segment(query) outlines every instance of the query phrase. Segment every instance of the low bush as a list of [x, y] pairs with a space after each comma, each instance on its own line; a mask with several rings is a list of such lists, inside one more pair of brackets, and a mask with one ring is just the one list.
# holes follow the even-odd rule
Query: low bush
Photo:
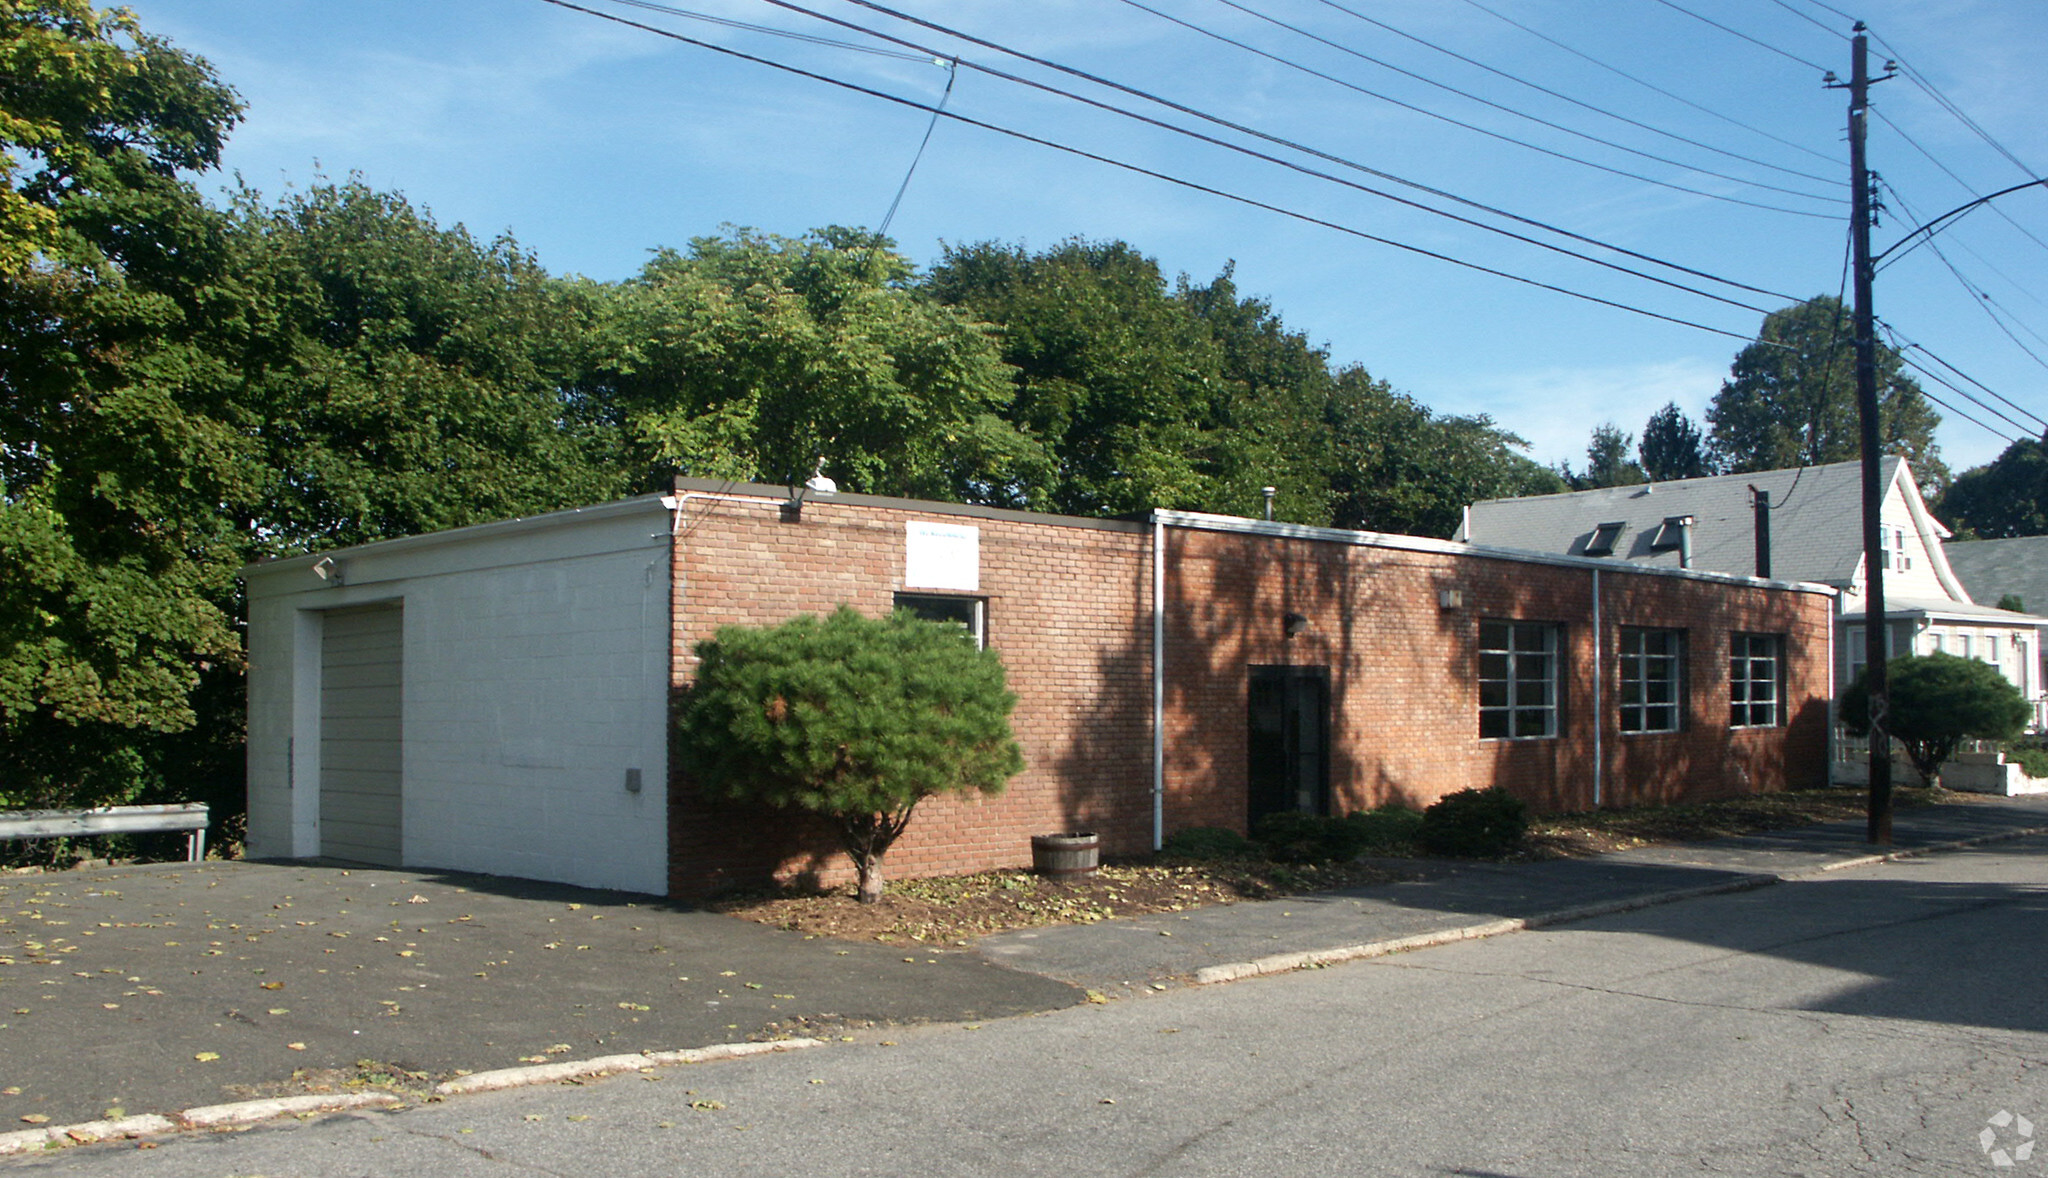
[[1423, 817], [1421, 812], [1395, 805], [1387, 805], [1364, 811], [1354, 811], [1344, 820], [1358, 835], [1361, 852], [1405, 850], [1414, 845], [1418, 837]]
[[2048, 750], [2037, 744], [2025, 744], [2009, 741], [2003, 748], [2005, 760], [2018, 765], [2029, 778], [2048, 778]]
[[1356, 856], [1362, 849], [1352, 829], [1341, 820], [1301, 812], [1283, 811], [1265, 815], [1254, 825], [1253, 836], [1271, 860], [1287, 863], [1311, 863], [1347, 860]]
[[1164, 840], [1161, 849], [1162, 855], [1193, 860], [1211, 860], [1247, 858], [1257, 853], [1258, 847], [1243, 836], [1232, 830], [1216, 827], [1196, 827], [1179, 830]]
[[1525, 803], [1498, 787], [1483, 790], [1469, 789], [1450, 794], [1433, 804], [1422, 815], [1417, 834], [1418, 843], [1430, 854], [1454, 857], [1487, 858], [1500, 856], [1520, 844], [1529, 827]]

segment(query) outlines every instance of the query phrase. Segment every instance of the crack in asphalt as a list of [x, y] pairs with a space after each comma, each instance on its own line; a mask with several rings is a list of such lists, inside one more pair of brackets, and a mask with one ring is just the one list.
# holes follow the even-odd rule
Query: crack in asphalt
[[442, 1142], [456, 1148], [473, 1154], [489, 1162], [556, 1178], [579, 1178], [579, 1176], [531, 1163], [504, 1157], [485, 1147], [459, 1140], [447, 1134], [406, 1128], [401, 1131], [412, 1137]]

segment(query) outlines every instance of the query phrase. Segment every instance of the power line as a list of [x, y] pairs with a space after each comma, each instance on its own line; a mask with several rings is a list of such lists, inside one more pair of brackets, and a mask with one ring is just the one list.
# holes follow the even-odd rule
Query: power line
[[1884, 334], [1901, 361], [1986, 412], [2006, 422], [2025, 435], [2032, 435], [2034, 430], [1988, 402], [1914, 360], [1906, 354], [1910, 350], [1920, 352], [1971, 384], [1975, 384], [1985, 392], [2025, 416], [2033, 417], [2033, 414], [1975, 380], [1925, 349], [1902, 337], [1889, 323], [1877, 321], [1876, 325]]
[[915, 55], [736, 20], [651, 2], [651, 0], [611, 0], [616, 4], [700, 21], [718, 26], [822, 46], [904, 61], [926, 60]]
[[[1989, 292], [1970, 280], [1953, 262], [1935, 239], [1934, 233], [1930, 232], [1918, 243], [1927, 245], [1957, 281], [2000, 330], [2018, 347], [2039, 365], [2048, 369], [2048, 361], [2025, 344], [1999, 316], [1998, 311], [2019, 322], [2019, 318], [1992, 297]], [[1897, 190], [1887, 183], [1883, 186], [1911, 213], [1910, 207]], [[2028, 328], [2029, 333], [2039, 338], [2039, 334]]]
[[1961, 108], [1938, 89], [1923, 74], [1908, 63], [1900, 53], [1882, 38], [1873, 34], [1873, 38], [1886, 52], [1889, 58], [1899, 65], [1907, 78], [1946, 111], [2011, 163], [2030, 179], [2040, 179], [2039, 173], [2027, 165], [1993, 137]]
[[[1207, 113], [1163, 97], [1039, 57], [958, 30], [904, 14], [867, 0], [848, 0], [879, 13], [1121, 92], [1196, 118], [1469, 207], [1571, 239], [1726, 286], [1789, 301], [1793, 296], [1741, 283], [1592, 238], [1425, 185]], [[1438, 209], [1185, 128], [958, 57], [954, 61], [997, 78], [1067, 98], [1215, 146], [1550, 251], [1741, 308], [1761, 312], [1759, 308]], [[797, 5], [790, 0], [764, 0], [774, 6], [925, 52], [936, 50]]]
[[[2005, 397], [1924, 346], [1905, 338], [1887, 323], [1883, 325], [1888, 336], [1897, 344], [1903, 345], [1902, 350], [1918, 351], [1960, 378], [2024, 416], [2030, 418], [2044, 430], [2048, 430], [2048, 420]], [[2015, 425], [2031, 433], [2033, 429], [2015, 421]]]
[[1584, 52], [1519, 21], [1477, 0], [1463, 0], [1467, 4], [1491, 15], [1553, 46], [1658, 94], [1734, 126], [1832, 163], [1841, 162], [1809, 146], [1787, 139], [1694, 101]]
[[[1371, 234], [1355, 228], [1000, 125], [945, 110], [941, 117], [966, 125], [1219, 198], [1508, 281], [1711, 334], [1752, 342], [1744, 335], [1489, 267], [1425, 248]], [[934, 111], [935, 106], [702, 40], [564, 0], [542, 0], [548, 4], [634, 28], [690, 45], [915, 110]]]
[[[1666, 138], [1724, 156], [1797, 177], [1831, 185], [1837, 182], [1833, 178], [1800, 171], [1715, 146], [1601, 107], [1488, 64], [1364, 14], [1334, 0], [1316, 1], [1365, 23], [1484, 71], [1583, 109]], [[1254, 15], [1258, 15], [1234, 0], [1217, 0], [1227, 6]]]
[[[1988, 424], [1979, 418], [1923, 388], [1919, 391], [1924, 398], [1952, 414], [1976, 426], [1995, 437], [2009, 444], [2020, 440], [2013, 436]], [[1909, 357], [1901, 356], [1902, 363], [1924, 377], [1953, 391], [1958, 391], [1953, 384], [1936, 373], [1928, 371]]]
[[1771, 0], [1777, 5], [1793, 15], [1814, 25], [1822, 30], [1842, 40], [1847, 41], [1849, 37], [1809, 14], [1793, 7], [1785, 0]]
[[1645, 159], [1734, 183], [1813, 200], [1836, 201], [1840, 199], [1734, 176], [1631, 147], [1557, 123], [1436, 80], [1245, 6], [1237, 0], [1216, 0], [1221, 4], [1320, 44], [1414, 80], [1507, 114], [1578, 138]]
[[[1981, 200], [1985, 197], [1886, 115], [1874, 105], [1869, 109], [1883, 122], [1938, 169], [1973, 197]], [[2048, 251], [2048, 241], [2044, 241], [1996, 206], [1990, 206], [1995, 214], [2043, 249]], [[2038, 182], [2040, 177], [2032, 177], [2032, 182]]]
[[1791, 53], [1779, 47], [1711, 19], [1678, 4], [1673, 0], [1656, 0], [1656, 2], [1737, 38], [1821, 73], [1825, 74], [1831, 72], [1825, 67]]
[[1127, 5], [1189, 30], [1307, 75], [1453, 126], [1571, 163], [1639, 182], [1708, 199], [1789, 215], [1834, 221], [1834, 215], [1748, 200], [1664, 180], [1599, 163], [1495, 131], [1416, 105], [1313, 68], [1151, 7], [1136, 0], [1120, 0]]

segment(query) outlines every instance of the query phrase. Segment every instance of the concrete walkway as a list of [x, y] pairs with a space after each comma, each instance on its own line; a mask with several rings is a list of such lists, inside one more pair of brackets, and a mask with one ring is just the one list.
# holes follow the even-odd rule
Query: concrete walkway
[[[530, 1068], [533, 1080], [559, 1079], [576, 1061], [678, 1051], [776, 1034], [834, 1038], [869, 1024], [992, 1019], [1114, 997], [1253, 975], [1772, 882], [1869, 860], [1858, 823], [1842, 823], [1704, 844], [1650, 848], [1586, 860], [1493, 864], [1403, 861], [1416, 880], [1350, 891], [991, 936], [969, 951], [813, 939], [645, 898], [485, 877], [296, 864], [208, 863], [0, 877], [0, 1147], [32, 1149], [86, 1123], [163, 1115], [67, 1139], [155, 1132], [210, 1116], [268, 1115], [206, 1106], [316, 1090], [361, 1097], [363, 1075], [416, 1072], [421, 1083], [489, 1069]], [[1900, 812], [1894, 849], [1908, 854], [2048, 830], [2048, 798], [1982, 800]]]
[[1780, 832], [1694, 844], [1655, 846], [1591, 858], [1524, 863], [1392, 862], [1388, 865], [1419, 874], [1414, 880], [1343, 891], [1074, 926], [1012, 932], [984, 938], [978, 948], [988, 960], [1115, 997], [1168, 989], [1188, 981], [1215, 981], [1549, 923], [1720, 891], [1739, 890], [1851, 865], [1880, 852], [1918, 853], [2048, 829], [2048, 798], [1974, 799], [1896, 812], [1893, 848], [1874, 848], [1864, 843], [1862, 822], [1826, 823]]

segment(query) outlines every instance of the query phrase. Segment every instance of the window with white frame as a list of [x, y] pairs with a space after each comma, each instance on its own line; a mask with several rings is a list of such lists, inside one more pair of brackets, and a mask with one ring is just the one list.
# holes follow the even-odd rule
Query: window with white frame
[[987, 647], [987, 601], [982, 597], [898, 592], [895, 596], [895, 608], [908, 611], [925, 620], [956, 623], [962, 626], [979, 650]]
[[1731, 636], [1730, 681], [1731, 727], [1775, 727], [1782, 723], [1782, 696], [1784, 639], [1779, 635], [1737, 633]]
[[1903, 527], [1880, 526], [1880, 538], [1883, 545], [1885, 558], [1883, 564], [1886, 569], [1897, 571], [1909, 570], [1912, 566], [1911, 559], [1906, 547], [1906, 532]]
[[1678, 732], [1681, 723], [1682, 703], [1684, 632], [1680, 630], [1624, 627], [1620, 631], [1620, 730], [1625, 733]]
[[1480, 737], [1488, 739], [1524, 739], [1552, 737], [1558, 735], [1558, 670], [1559, 628], [1556, 624], [1502, 620], [1481, 620], [1479, 627], [1479, 702]]

